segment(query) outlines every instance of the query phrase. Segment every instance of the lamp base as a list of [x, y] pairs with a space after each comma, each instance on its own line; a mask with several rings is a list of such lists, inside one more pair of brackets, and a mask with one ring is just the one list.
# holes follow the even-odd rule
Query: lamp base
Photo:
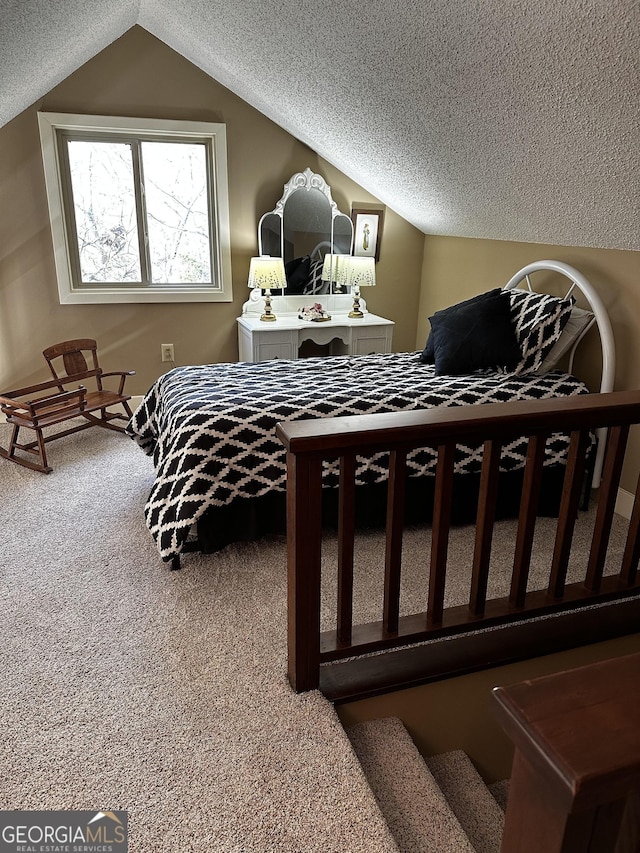
[[349, 318], [363, 318], [364, 315], [360, 307], [359, 291], [354, 294], [354, 299], [352, 308], [348, 315]]
[[271, 303], [271, 295], [268, 290], [265, 295], [265, 308], [263, 313], [260, 318], [261, 321], [274, 321], [277, 319], [275, 314], [272, 312]]

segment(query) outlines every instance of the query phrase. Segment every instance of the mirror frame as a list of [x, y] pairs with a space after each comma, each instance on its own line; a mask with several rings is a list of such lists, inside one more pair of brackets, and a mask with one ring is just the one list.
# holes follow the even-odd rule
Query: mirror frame
[[[277, 216], [280, 220], [280, 258], [284, 253], [284, 234], [283, 221], [286, 202], [295, 192], [315, 189], [319, 190], [329, 202], [331, 214], [331, 231], [329, 235], [329, 248], [334, 248], [334, 226], [337, 218], [348, 223], [345, 238], [350, 234], [349, 254], [353, 252], [354, 224], [350, 216], [340, 211], [332, 197], [331, 189], [322, 176], [307, 168], [302, 172], [295, 173], [284, 186], [283, 194], [274, 209], [263, 214], [258, 223], [258, 250], [260, 255], [265, 254], [262, 236], [262, 227], [266, 217]], [[311, 300], [318, 298], [310, 295], [287, 295], [287, 290], [273, 293], [272, 302], [275, 314], [297, 317], [302, 307]], [[332, 313], [345, 316], [352, 307], [353, 297], [349, 292], [334, 292], [332, 287], [332, 293], [318, 295], [325, 309]], [[264, 308], [264, 297], [260, 289], [252, 289], [242, 311], [243, 316], [259, 318]], [[360, 296], [361, 307], [366, 311], [366, 301]]]
[[296, 192], [317, 189], [326, 197], [330, 205], [331, 217], [331, 227], [329, 237], [330, 248], [333, 253], [335, 224], [337, 218], [343, 218], [349, 223], [350, 241], [348, 255], [353, 251], [354, 232], [351, 217], [339, 210], [332, 196], [331, 189], [322, 176], [314, 172], [308, 167], [302, 172], [295, 173], [284, 186], [283, 194], [274, 209], [263, 214], [258, 222], [258, 247], [260, 255], [264, 254], [262, 232], [263, 223], [266, 218], [274, 215], [280, 217], [280, 257], [284, 258], [284, 213], [287, 200]]

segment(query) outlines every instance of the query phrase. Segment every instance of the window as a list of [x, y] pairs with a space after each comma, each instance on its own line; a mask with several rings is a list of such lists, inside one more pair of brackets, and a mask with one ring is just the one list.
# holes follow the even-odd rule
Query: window
[[232, 301], [225, 125], [220, 124], [38, 113], [60, 303], [200, 301]]

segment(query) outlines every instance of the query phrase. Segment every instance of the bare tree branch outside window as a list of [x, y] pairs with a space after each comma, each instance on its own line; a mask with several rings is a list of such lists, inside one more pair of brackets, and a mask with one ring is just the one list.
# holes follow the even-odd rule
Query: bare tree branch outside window
[[68, 153], [82, 283], [101, 282], [126, 283], [142, 281], [142, 269], [138, 223], [142, 220], [145, 230], [143, 245], [147, 246], [150, 284], [210, 283], [212, 279], [207, 167], [207, 151], [204, 143], [141, 141], [139, 149], [141, 166], [139, 179], [144, 186], [144, 204], [136, 186], [136, 169], [132, 143], [128, 141], [77, 140], [69, 139]]

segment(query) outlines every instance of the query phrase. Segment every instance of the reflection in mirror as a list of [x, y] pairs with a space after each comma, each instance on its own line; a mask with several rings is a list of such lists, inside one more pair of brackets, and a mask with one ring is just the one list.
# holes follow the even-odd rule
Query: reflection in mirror
[[331, 195], [331, 190], [322, 177], [307, 168], [304, 172], [295, 174], [284, 187], [283, 195], [273, 210], [263, 215], [258, 226], [259, 254], [283, 257], [288, 285], [287, 294], [306, 294], [315, 295], [333, 292], [331, 282], [323, 281], [321, 276], [323, 260], [326, 254], [351, 254], [353, 238], [353, 224], [349, 216], [339, 211]]
[[317, 189], [312, 188], [307, 191], [298, 191], [293, 193], [284, 205], [283, 220], [284, 256], [285, 263], [309, 254], [312, 258], [318, 253], [322, 251], [323, 243], [330, 241], [332, 215], [330, 203], [324, 194]]
[[261, 243], [259, 255], [269, 255], [273, 257], [281, 257], [282, 231], [282, 219], [280, 215], [273, 213], [263, 215], [261, 222]]
[[351, 254], [353, 238], [353, 223], [350, 217], [345, 214], [340, 214], [333, 219], [333, 253], [338, 254]]

